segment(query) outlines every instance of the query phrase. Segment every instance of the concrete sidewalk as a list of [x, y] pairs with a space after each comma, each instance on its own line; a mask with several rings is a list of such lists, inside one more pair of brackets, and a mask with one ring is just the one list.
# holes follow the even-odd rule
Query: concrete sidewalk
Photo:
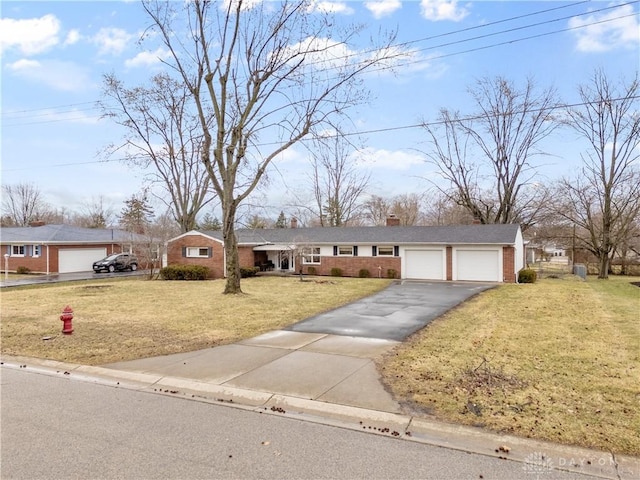
[[398, 342], [384, 339], [352, 337], [315, 333], [308, 333], [278, 330], [234, 344], [192, 352], [103, 365], [116, 370], [190, 379], [214, 385], [266, 392], [273, 395], [283, 395], [388, 412], [400, 413], [400, 406], [382, 386], [373, 359], [394, 347]]

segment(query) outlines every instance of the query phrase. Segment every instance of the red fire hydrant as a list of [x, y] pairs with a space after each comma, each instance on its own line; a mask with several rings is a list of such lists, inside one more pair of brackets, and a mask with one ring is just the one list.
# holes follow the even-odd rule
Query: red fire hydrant
[[62, 334], [72, 334], [73, 330], [72, 322], [73, 316], [73, 310], [68, 304], [64, 309], [60, 318], [63, 323], [63, 327]]

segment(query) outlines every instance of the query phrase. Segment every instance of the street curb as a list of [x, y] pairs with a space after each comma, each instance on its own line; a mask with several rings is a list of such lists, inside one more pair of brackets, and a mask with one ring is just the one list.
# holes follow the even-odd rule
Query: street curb
[[542, 479], [556, 470], [569, 471], [601, 478], [620, 480], [640, 480], [640, 458], [577, 447], [563, 445], [488, 432], [476, 428], [435, 421], [431, 419], [367, 409], [239, 388], [215, 385], [183, 378], [121, 371], [102, 367], [81, 365], [27, 357], [1, 356], [0, 364], [3, 368], [20, 369], [34, 373], [61, 377], [108, 386], [158, 394], [233, 407], [256, 412], [387, 436], [420, 443], [494, 457], [523, 464], [523, 472]]

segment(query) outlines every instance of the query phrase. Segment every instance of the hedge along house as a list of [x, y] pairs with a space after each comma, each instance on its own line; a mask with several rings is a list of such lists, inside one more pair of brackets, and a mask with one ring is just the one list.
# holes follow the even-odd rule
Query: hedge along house
[[[285, 272], [324, 275], [340, 272], [344, 276], [356, 277], [367, 273], [372, 277], [451, 281], [516, 282], [518, 271], [524, 267], [524, 243], [519, 225], [393, 226], [389, 221], [386, 227], [349, 227], [265, 229], [242, 229], [235, 231], [238, 238], [240, 266]], [[167, 245], [167, 265], [188, 264], [208, 266], [213, 278], [222, 278], [225, 274], [225, 256], [222, 233], [218, 231], [190, 231], [170, 240]]]
[[46, 225], [35, 221], [30, 227], [4, 227], [0, 229], [0, 249], [2, 253], [2, 270], [8, 264], [8, 271], [15, 271], [20, 267], [28, 268], [31, 272], [51, 274], [92, 271], [92, 263], [113, 253], [130, 252], [140, 256], [140, 268], [145, 268], [144, 261], [150, 256], [149, 260], [157, 259], [159, 254], [159, 244], [142, 235], [115, 229], [96, 229], [77, 227], [66, 225]]

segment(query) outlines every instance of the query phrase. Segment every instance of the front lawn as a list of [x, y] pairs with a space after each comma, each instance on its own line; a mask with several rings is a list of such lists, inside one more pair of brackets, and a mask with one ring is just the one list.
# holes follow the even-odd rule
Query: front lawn
[[[234, 296], [223, 295], [224, 280], [199, 282], [153, 281], [138, 279], [117, 279], [5, 288], [0, 291], [2, 305], [0, 319], [1, 347], [4, 354], [29, 356], [90, 365], [94, 365], [200, 349], [234, 342], [287, 326], [316, 314], [372, 294], [390, 285], [388, 280], [339, 278], [306, 278], [302, 283], [298, 277], [261, 277], [242, 280], [244, 295]], [[62, 310], [68, 304], [74, 309], [73, 335], [61, 334], [63, 324], [59, 318]]]
[[387, 356], [379, 365], [385, 381], [397, 397], [407, 399], [413, 407], [446, 421], [481, 426], [497, 431], [523, 436], [635, 455], [640, 454], [640, 289], [630, 284], [639, 278], [613, 277], [603, 282], [590, 277], [587, 283], [568, 276], [564, 279], [544, 279], [534, 284], [506, 285], [485, 292], [435, 321]]

